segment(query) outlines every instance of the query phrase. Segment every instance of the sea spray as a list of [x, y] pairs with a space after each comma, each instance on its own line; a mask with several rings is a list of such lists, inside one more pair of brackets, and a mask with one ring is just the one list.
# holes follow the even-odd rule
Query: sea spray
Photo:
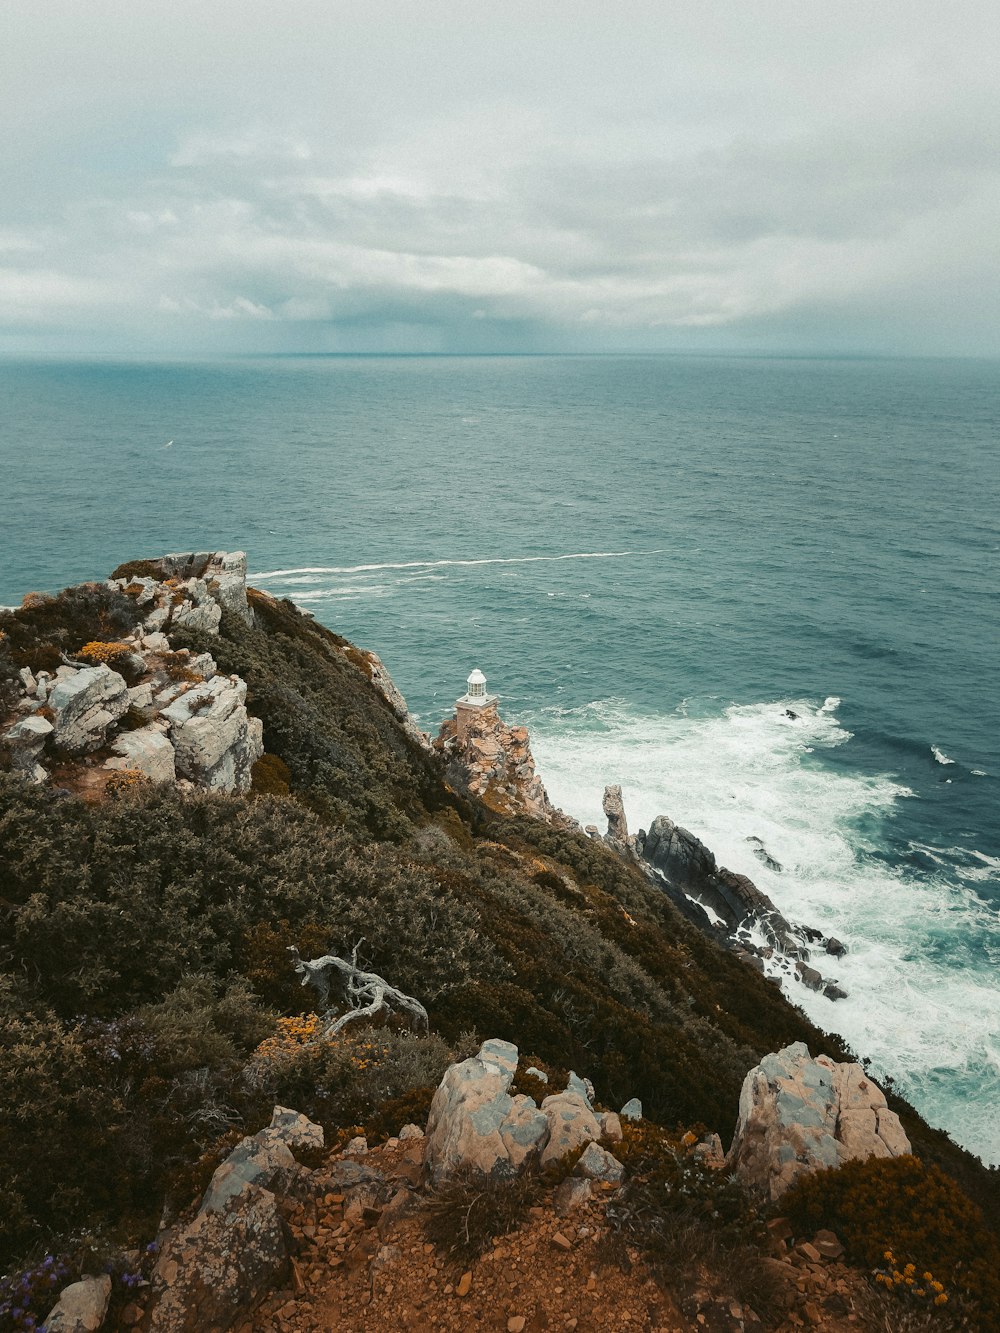
[[[937, 854], [917, 870], [895, 865], [884, 855], [881, 835], [910, 790], [890, 776], [870, 776], [830, 762], [831, 752], [851, 743], [851, 734], [838, 720], [833, 696], [823, 704], [797, 698], [695, 713], [689, 701], [674, 714], [644, 715], [612, 700], [573, 710], [540, 709], [529, 718], [538, 764], [553, 801], [584, 823], [602, 824], [600, 804], [604, 782], [621, 783], [632, 828], [647, 827], [656, 814], [665, 813], [704, 840], [723, 865], [750, 876], [789, 918], [814, 925], [848, 943], [848, 955], [823, 967], [838, 977], [850, 995], [836, 1004], [783, 976], [785, 992], [821, 1027], [838, 1032], [883, 1075], [889, 1075], [930, 1121], [943, 1125], [987, 1162], [1000, 1162], [1000, 1063], [1000, 990], [995, 969], [1000, 960], [1000, 932], [995, 914], [971, 887], [977, 875], [994, 870], [991, 859], [954, 849], [953, 856]], [[752, 838], [760, 839], [782, 870], [770, 868], [754, 856]]]

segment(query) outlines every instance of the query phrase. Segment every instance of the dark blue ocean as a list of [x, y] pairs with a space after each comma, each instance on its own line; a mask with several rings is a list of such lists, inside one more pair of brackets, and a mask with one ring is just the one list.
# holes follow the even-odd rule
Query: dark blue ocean
[[[634, 828], [664, 811], [700, 835], [729, 867], [750, 874], [790, 916], [836, 932], [851, 950], [835, 969], [851, 998], [836, 1005], [791, 984], [793, 999], [894, 1078], [925, 1115], [989, 1161], [1000, 1161], [1000, 692], [997, 588], [1000, 551], [1000, 364], [985, 362], [648, 357], [294, 359], [205, 364], [7, 363], [0, 365], [0, 604], [103, 574], [125, 558], [183, 549], [246, 548], [258, 584], [306, 605], [325, 623], [382, 655], [423, 726], [434, 729], [478, 664], [510, 719], [527, 721], [551, 797], [584, 822], [598, 822], [604, 783], [621, 782]], [[759, 837], [784, 869], [770, 872], [754, 859], [748, 837]]]

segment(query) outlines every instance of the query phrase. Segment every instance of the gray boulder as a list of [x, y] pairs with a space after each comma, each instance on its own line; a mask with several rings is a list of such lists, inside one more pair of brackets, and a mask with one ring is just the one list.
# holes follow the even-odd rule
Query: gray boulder
[[587, 1179], [619, 1184], [624, 1176], [624, 1165], [609, 1152], [594, 1142], [590, 1142], [574, 1167], [573, 1175]]
[[856, 1063], [836, 1063], [824, 1055], [812, 1060], [804, 1043], [798, 1042], [764, 1058], [746, 1077], [741, 1093], [737, 1128], [726, 1161], [753, 1192], [776, 1201], [801, 1174], [838, 1165], [850, 1160], [909, 1154], [911, 1145], [896, 1115], [888, 1109], [883, 1093]]
[[175, 779], [175, 750], [169, 739], [157, 725], [151, 725], [134, 731], [121, 733], [112, 743], [111, 749], [116, 757], [105, 761], [105, 767], [114, 770], [131, 770], [141, 772], [154, 783], [173, 783]]
[[270, 1126], [252, 1136], [245, 1137], [216, 1170], [202, 1200], [199, 1211], [221, 1211], [229, 1200], [251, 1185], [269, 1189], [284, 1182], [295, 1169], [296, 1163], [293, 1151], [324, 1147], [324, 1133], [322, 1127], [293, 1110], [276, 1105]]
[[568, 1152], [599, 1139], [601, 1135], [601, 1126], [596, 1117], [586, 1093], [573, 1086], [572, 1081], [564, 1092], [546, 1097], [542, 1103], [542, 1109], [548, 1124], [548, 1137], [541, 1155], [541, 1166], [546, 1166], [560, 1159]]
[[110, 1301], [112, 1282], [110, 1275], [105, 1274], [98, 1277], [87, 1277], [64, 1288], [57, 1303], [43, 1323], [50, 1333], [95, 1333], [104, 1323]]
[[152, 1333], [202, 1333], [210, 1329], [228, 1329], [237, 1317], [251, 1310], [276, 1280], [286, 1272], [288, 1257], [284, 1230], [273, 1193], [251, 1183], [227, 1199], [218, 1210], [202, 1210], [189, 1225], [163, 1239], [153, 1276], [152, 1303], [148, 1326]]
[[641, 1120], [643, 1114], [641, 1101], [637, 1098], [632, 1098], [622, 1106], [619, 1114], [623, 1118], [632, 1122], [637, 1122]]
[[3, 735], [2, 742], [9, 751], [13, 769], [24, 774], [37, 783], [45, 782], [48, 774], [39, 761], [48, 737], [53, 733], [53, 726], [46, 718], [35, 715], [30, 715], [16, 723]]
[[604, 841], [614, 850], [628, 858], [636, 855], [634, 841], [629, 834], [621, 787], [617, 785], [610, 785], [605, 788], [603, 799], [603, 809], [608, 821], [608, 829]]
[[103, 664], [82, 669], [60, 668], [48, 701], [55, 714], [53, 742], [58, 749], [68, 755], [80, 755], [95, 751], [103, 746], [112, 727], [127, 711], [130, 704], [127, 684], [121, 676]]
[[179, 773], [199, 785], [222, 791], [246, 791], [250, 788], [252, 764], [263, 754], [262, 722], [248, 715], [245, 705], [247, 686], [240, 678], [216, 676], [210, 681], [188, 690], [162, 710], [161, 717], [170, 724], [170, 737], [176, 752], [176, 766]]
[[430, 1180], [436, 1183], [465, 1169], [486, 1173], [515, 1174], [540, 1152], [548, 1137], [549, 1120], [529, 1096], [511, 1096], [509, 1090], [517, 1067], [518, 1051], [513, 1044], [496, 1039], [484, 1042], [478, 1055], [451, 1066], [445, 1073], [433, 1099], [427, 1125], [425, 1161]]

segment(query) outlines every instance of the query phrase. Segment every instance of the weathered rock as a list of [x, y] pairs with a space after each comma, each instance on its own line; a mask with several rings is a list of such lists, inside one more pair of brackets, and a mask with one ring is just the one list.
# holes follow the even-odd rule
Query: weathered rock
[[33, 782], [40, 783], [46, 781], [47, 773], [39, 762], [47, 740], [53, 732], [53, 726], [46, 718], [31, 714], [14, 724], [0, 739], [9, 752], [13, 769], [28, 776]]
[[449, 780], [460, 789], [478, 796], [492, 809], [507, 815], [524, 815], [561, 827], [578, 827], [575, 821], [552, 805], [536, 770], [526, 727], [509, 727], [501, 718], [495, 698], [477, 709], [458, 709], [455, 717], [445, 719], [432, 747], [447, 759]]
[[173, 783], [176, 779], [174, 746], [158, 727], [148, 726], [134, 731], [121, 733], [112, 743], [111, 748], [116, 757], [105, 762], [106, 769], [134, 770], [142, 773], [154, 783]]
[[369, 1151], [368, 1139], [364, 1136], [356, 1136], [350, 1139], [342, 1151], [344, 1156], [365, 1156]]
[[573, 1175], [587, 1179], [618, 1184], [624, 1177], [624, 1165], [609, 1152], [592, 1141], [587, 1147], [574, 1167]]
[[564, 1179], [556, 1189], [553, 1199], [553, 1207], [556, 1214], [561, 1217], [566, 1216], [588, 1202], [592, 1196], [592, 1187], [590, 1179], [577, 1176], [571, 1176]]
[[896, 1114], [887, 1109], [883, 1093], [857, 1064], [837, 1063], [822, 1055], [813, 1060], [801, 1041], [767, 1057], [747, 1075], [742, 1088], [736, 1132], [726, 1160], [752, 1190], [772, 1200], [778, 1199], [799, 1175], [850, 1160], [903, 1155], [911, 1148]]
[[423, 748], [431, 750], [430, 738], [416, 726], [411, 717], [404, 697], [395, 684], [383, 662], [376, 654], [366, 651], [364, 655], [368, 662], [371, 682], [386, 701], [392, 711], [412, 740]]
[[211, 558], [202, 574], [207, 583], [209, 592], [222, 608], [238, 616], [248, 625], [253, 624], [253, 613], [248, 603], [246, 586], [247, 572], [247, 557], [243, 551], [231, 552], [217, 552]]
[[424, 1130], [415, 1124], [409, 1123], [401, 1128], [398, 1135], [399, 1141], [404, 1141], [421, 1139], [425, 1137]]
[[504, 1041], [490, 1040], [483, 1043], [478, 1055], [449, 1067], [434, 1095], [427, 1126], [426, 1166], [430, 1179], [435, 1183], [464, 1170], [514, 1175], [542, 1149], [548, 1137], [549, 1121], [531, 1098], [521, 1095], [511, 1097], [509, 1091], [517, 1066], [518, 1048]]
[[312, 1150], [321, 1149], [326, 1145], [322, 1126], [310, 1120], [304, 1115], [291, 1109], [276, 1105], [273, 1110], [271, 1123], [267, 1132], [283, 1141], [293, 1150]]
[[57, 682], [48, 698], [55, 715], [53, 743], [61, 752], [72, 756], [85, 754], [103, 747], [112, 727], [127, 711], [130, 704], [127, 685], [124, 678], [103, 663], [82, 669], [59, 668]]
[[251, 1183], [225, 1202], [219, 1211], [202, 1210], [190, 1224], [163, 1241], [153, 1277], [153, 1300], [149, 1325], [150, 1333], [201, 1333], [212, 1328], [227, 1329], [237, 1316], [250, 1310], [287, 1268], [287, 1251], [284, 1231], [273, 1193]]
[[586, 1093], [573, 1085], [572, 1079], [576, 1076], [571, 1075], [570, 1084], [564, 1092], [546, 1097], [542, 1103], [542, 1110], [548, 1122], [548, 1137], [541, 1156], [541, 1163], [543, 1167], [562, 1158], [565, 1154], [588, 1143], [592, 1143], [601, 1137], [601, 1126], [596, 1117]]
[[216, 1170], [200, 1205], [200, 1211], [218, 1211], [225, 1207], [229, 1200], [251, 1184], [268, 1189], [286, 1181], [296, 1166], [293, 1150], [321, 1149], [325, 1145], [323, 1128], [296, 1111], [275, 1105], [270, 1125], [255, 1135], [246, 1137], [238, 1144]]
[[776, 872], [782, 872], [782, 865], [769, 854], [761, 839], [755, 836], [750, 836], [745, 840], [752, 845], [753, 853], [757, 860], [770, 869]]
[[610, 785], [605, 787], [603, 799], [603, 809], [608, 821], [608, 829], [604, 841], [620, 854], [631, 858], [636, 855], [634, 841], [629, 834], [621, 787], [617, 785]]
[[95, 1333], [104, 1323], [110, 1301], [112, 1282], [110, 1275], [104, 1274], [98, 1277], [87, 1277], [64, 1288], [57, 1303], [44, 1322], [49, 1333]]
[[642, 1118], [642, 1102], [637, 1098], [632, 1098], [623, 1105], [619, 1113], [622, 1118], [634, 1122], [639, 1122]]
[[179, 773], [199, 785], [222, 791], [246, 791], [250, 788], [252, 764], [263, 754], [262, 722], [249, 716], [245, 706], [247, 685], [240, 678], [216, 676], [210, 681], [188, 690], [162, 710], [161, 717], [170, 724], [170, 737], [176, 752], [176, 766]]
[[606, 1112], [596, 1115], [601, 1129], [601, 1138], [610, 1142], [622, 1142], [623, 1132], [619, 1115], [613, 1112]]

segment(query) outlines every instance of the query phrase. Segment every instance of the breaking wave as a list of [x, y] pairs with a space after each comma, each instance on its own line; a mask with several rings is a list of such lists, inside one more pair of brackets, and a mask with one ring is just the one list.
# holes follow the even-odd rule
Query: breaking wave
[[[540, 709], [529, 720], [540, 770], [553, 801], [582, 822], [602, 826], [601, 801], [604, 782], [621, 784], [632, 829], [646, 826], [664, 812], [706, 841], [721, 863], [754, 879], [790, 919], [819, 927], [849, 945], [846, 958], [824, 960], [823, 971], [840, 979], [850, 997], [835, 1004], [783, 976], [784, 991], [821, 1027], [838, 1031], [883, 1074], [889, 1074], [926, 1117], [989, 1162], [1000, 1162], [1000, 1061], [1000, 918], [975, 889], [1000, 869], [994, 858], [960, 848], [927, 850], [917, 866], [893, 864], [885, 835], [896, 808], [913, 793], [891, 776], [865, 774], [830, 759], [853, 738], [836, 717], [836, 698], [822, 703], [798, 699], [731, 707], [713, 714], [693, 716], [689, 700], [673, 715], [644, 715], [611, 700], [574, 710]], [[782, 870], [772, 869], [758, 861], [747, 838], [759, 838]]]

